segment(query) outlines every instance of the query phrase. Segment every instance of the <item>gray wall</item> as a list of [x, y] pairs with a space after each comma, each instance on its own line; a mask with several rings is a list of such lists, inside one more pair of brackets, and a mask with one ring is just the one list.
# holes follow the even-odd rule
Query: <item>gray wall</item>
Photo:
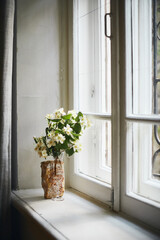
[[[35, 188], [40, 187], [41, 183], [40, 176], [40, 160], [35, 151], [34, 152], [33, 136], [39, 136], [44, 134], [44, 130], [47, 123], [44, 117], [48, 113], [52, 112], [63, 104], [60, 92], [61, 87], [59, 79], [64, 80], [62, 74], [66, 74], [65, 67], [61, 65], [61, 56], [65, 57], [61, 52], [61, 26], [62, 22], [61, 20], [60, 5], [61, 1], [55, 0], [18, 0], [17, 3], [17, 112], [18, 150], [17, 148], [18, 156], [18, 180], [19, 188]], [[63, 59], [63, 65], [65, 64]]]
[[22, 208], [20, 212], [19, 208], [18, 210], [13, 206], [11, 207], [12, 219], [12, 240], [46, 240], [55, 240], [58, 238], [54, 238], [53, 235], [50, 234], [45, 227], [45, 226], [43, 227], [35, 220], [30, 216], [25, 213], [24, 214]]

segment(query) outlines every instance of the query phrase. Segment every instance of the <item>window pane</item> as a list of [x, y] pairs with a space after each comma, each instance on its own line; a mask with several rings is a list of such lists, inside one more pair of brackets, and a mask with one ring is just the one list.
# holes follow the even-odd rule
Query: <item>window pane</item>
[[[77, 69], [78, 81], [78, 93], [79, 98], [78, 105], [79, 109], [84, 112], [105, 113], [111, 113], [111, 40], [105, 37], [105, 31], [104, 16], [106, 12], [110, 12], [110, 1], [106, 0], [82, 0], [78, 2], [78, 53], [77, 51], [78, 59], [78, 65]], [[107, 24], [107, 31], [110, 32], [110, 24]]]
[[99, 180], [100, 180], [109, 184], [111, 184], [111, 123], [110, 121], [100, 120], [92, 120], [93, 124], [93, 126], [85, 132], [81, 139], [81, 140], [83, 144], [83, 148], [81, 152], [77, 155], [78, 165], [78, 172]]
[[[157, 78], [160, 78], [160, 23], [159, 25], [160, 19], [160, 0], [156, 0], [155, 2], [154, 0], [153, 7], [153, 30], [154, 30], [153, 35], [153, 44], [155, 44], [155, 53], [156, 53], [155, 57], [156, 57], [155, 61], [157, 62], [156, 73]], [[156, 29], [154, 29], [155, 28], [156, 26]], [[155, 37], [154, 35], [155, 33]]]
[[[105, 36], [105, 26], [108, 35], [111, 33], [111, 27], [110, 18], [108, 15], [106, 25], [105, 22], [105, 14], [110, 12], [110, 0], [79, 0], [77, 8], [78, 12], [77, 30], [77, 42], [78, 40], [76, 56], [77, 68], [76, 74], [77, 94], [76, 96], [79, 110], [83, 112], [96, 113], [100, 114], [105, 113], [111, 114], [111, 40]], [[79, 155], [75, 156], [78, 164], [78, 172], [90, 177], [111, 184], [111, 125], [110, 121], [92, 119], [93, 125], [85, 134], [82, 138], [82, 143], [84, 147], [83, 151]]]
[[160, 125], [154, 125], [153, 128], [153, 133], [152, 140], [153, 138], [152, 155], [153, 155], [152, 160], [152, 178], [155, 179], [156, 179], [160, 181]]
[[127, 179], [129, 188], [128, 191], [137, 194], [146, 198], [160, 203], [160, 144], [159, 146], [160, 140], [160, 125], [156, 125], [140, 123], [128, 123], [127, 134]]
[[153, 73], [153, 86], [154, 84], [153, 90], [154, 98], [153, 105], [154, 113], [156, 114], [160, 114], [160, 0], [155, 0], [157, 1], [153, 1], [153, 22], [153, 39], [152, 37], [153, 45], [153, 68], [154, 66]]
[[128, 49], [133, 49], [130, 52], [130, 56], [127, 56], [127, 61], [132, 66], [128, 68], [127, 77], [127, 112], [133, 114], [160, 114], [160, 88], [159, 84], [160, 80], [160, 19], [160, 0], [136, 0], [132, 1], [131, 8], [131, 17], [130, 22], [127, 26], [127, 33], [129, 37], [127, 43]]

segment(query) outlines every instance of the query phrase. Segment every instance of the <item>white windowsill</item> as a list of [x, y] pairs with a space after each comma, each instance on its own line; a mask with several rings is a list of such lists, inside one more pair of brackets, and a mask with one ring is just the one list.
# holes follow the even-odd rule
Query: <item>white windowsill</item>
[[84, 240], [97, 239], [104, 240], [116, 239], [123, 240], [134, 240], [143, 239], [148, 240], [159, 239], [158, 235], [157, 235], [142, 227], [111, 211], [107, 206], [96, 201], [87, 196], [76, 191], [68, 188], [65, 192], [64, 199], [63, 201], [54, 201], [49, 199], [47, 200], [43, 198], [43, 189], [28, 189], [26, 190], [20, 190], [12, 192], [12, 204], [18, 211], [22, 211], [38, 222], [41, 226], [47, 230], [53, 237], [57, 239]]
[[133, 198], [134, 198], [142, 202], [155, 207], [158, 208], [160, 208], [160, 203], [154, 201], [149, 199], [137, 194], [132, 192], [129, 192], [125, 195]]

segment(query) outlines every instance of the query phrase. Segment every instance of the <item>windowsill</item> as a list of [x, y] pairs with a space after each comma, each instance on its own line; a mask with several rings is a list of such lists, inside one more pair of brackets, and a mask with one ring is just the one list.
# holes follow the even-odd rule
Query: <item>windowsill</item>
[[138, 194], [132, 192], [128, 192], [126, 195], [130, 197], [138, 200], [151, 206], [156, 208], [160, 208], [160, 203], [154, 201], [144, 197]]
[[84, 240], [110, 239], [129, 240], [134, 240], [143, 239], [148, 240], [159, 239], [159, 237], [152, 232], [142, 227], [111, 211], [107, 206], [96, 201], [87, 196], [76, 191], [72, 189], [67, 189], [64, 196], [64, 201], [55, 201], [48, 199], [47, 200], [43, 198], [43, 189], [28, 189], [26, 190], [21, 190], [12, 192], [12, 204], [18, 211], [22, 212], [32, 218], [52, 236], [57, 239]]

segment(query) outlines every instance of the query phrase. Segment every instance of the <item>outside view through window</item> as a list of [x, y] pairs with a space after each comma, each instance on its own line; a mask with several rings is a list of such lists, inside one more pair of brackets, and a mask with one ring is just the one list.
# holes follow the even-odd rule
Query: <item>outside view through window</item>
[[[156, 202], [160, 202], [160, 126], [156, 122], [154, 125], [154, 117], [159, 117], [160, 111], [160, 39], [159, 35], [160, 31], [160, 0], [136, 0], [134, 1], [130, 1], [130, 19], [128, 19], [127, 35], [128, 37], [127, 41], [128, 49], [131, 49], [130, 60], [128, 56], [128, 66], [130, 61], [131, 68], [130, 69], [130, 76], [128, 71], [126, 80], [127, 90], [127, 114], [132, 116], [132, 121], [128, 122], [127, 127], [127, 173], [129, 189], [128, 191], [139, 195], [145, 198]], [[133, 121], [136, 120], [138, 115], [139, 121]], [[149, 117], [150, 122], [146, 121]]]
[[[153, 72], [153, 76], [154, 96], [154, 113], [156, 114], [160, 114], [160, 0], [158, 0], [153, 2], [153, 18], [152, 16], [153, 22], [153, 64], [154, 68]], [[153, 178], [159, 180], [160, 182], [160, 125], [155, 125], [153, 131], [153, 153], [152, 170]]]
[[[89, 118], [91, 118], [93, 125], [87, 132], [82, 139], [83, 145], [84, 146], [82, 151], [77, 158], [79, 158], [78, 165], [78, 172], [99, 180], [111, 184], [111, 122], [110, 117], [111, 113], [111, 40], [105, 36], [105, 27], [108, 34], [110, 33], [110, 19], [108, 15], [105, 23], [105, 14], [110, 12], [110, 0], [79, 0], [77, 8], [77, 35], [78, 43], [77, 62], [78, 94], [78, 107], [83, 113], [87, 113]], [[109, 118], [105, 118], [107, 114]], [[101, 115], [105, 116], [101, 117]]]

